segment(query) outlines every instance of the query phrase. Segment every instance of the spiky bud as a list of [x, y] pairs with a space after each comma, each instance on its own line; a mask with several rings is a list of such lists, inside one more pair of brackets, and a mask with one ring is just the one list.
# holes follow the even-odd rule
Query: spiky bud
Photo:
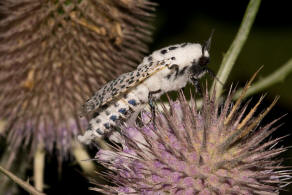
[[47, 149], [51, 150], [56, 142], [59, 151], [65, 151], [70, 147], [71, 139], [80, 132], [81, 127], [86, 127], [86, 121], [80, 121], [78, 114], [81, 104], [99, 88], [108, 81], [123, 73], [132, 69], [142, 57], [143, 53], [147, 51], [147, 44], [150, 40], [151, 30], [150, 21], [153, 15], [154, 4], [146, 0], [114, 0], [110, 1], [88, 0], [2, 0], [0, 4], [1, 15], [0, 26], [0, 86], [1, 90], [0, 99], [0, 119], [6, 121], [6, 128], [9, 133], [9, 142], [14, 146], [18, 146], [22, 143], [28, 144], [32, 139], [32, 153], [37, 143], [44, 143]]
[[100, 185], [95, 190], [107, 194], [277, 194], [284, 186], [288, 184], [291, 177], [291, 171], [280, 165], [280, 161], [274, 157], [287, 150], [283, 148], [277, 148], [273, 147], [282, 139], [265, 140], [277, 128], [272, 126], [277, 120], [271, 122], [263, 127], [259, 127], [259, 123], [275, 104], [276, 100], [261, 114], [254, 116], [257, 109], [263, 99], [261, 98], [248, 113], [247, 110], [248, 103], [242, 107], [241, 99], [232, 104], [232, 93], [229, 94], [223, 106], [219, 106], [214, 96], [210, 97], [206, 92], [203, 98], [203, 108], [198, 109], [192, 98], [189, 104], [182, 94], [177, 102], [169, 101], [170, 109], [164, 108], [162, 112], [157, 115], [155, 128], [151, 122], [151, 114], [142, 114], [142, 124], [134, 127], [125, 127], [123, 131], [126, 142], [122, 150], [117, 147], [115, 151], [101, 150], [97, 153], [96, 160], [110, 170], [103, 176], [116, 185], [112, 186]]

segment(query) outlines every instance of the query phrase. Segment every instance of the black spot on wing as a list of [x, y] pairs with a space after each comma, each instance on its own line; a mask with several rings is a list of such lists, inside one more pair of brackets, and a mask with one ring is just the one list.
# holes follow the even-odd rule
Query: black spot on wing
[[149, 62], [153, 60], [153, 57], [151, 56], [149, 56], [148, 59]]
[[92, 125], [93, 124], [89, 123], [87, 129], [87, 131], [91, 131], [92, 129]]
[[108, 129], [110, 128], [110, 124], [109, 123], [105, 123], [104, 126], [107, 130]]
[[115, 115], [111, 115], [110, 118], [110, 120], [115, 121], [117, 120], [117, 116]]
[[116, 85], [118, 82], [117, 78], [113, 83], [113, 85]]
[[108, 108], [108, 104], [105, 104], [101, 106], [101, 109], [104, 110]]
[[97, 130], [96, 128], [96, 132], [101, 135], [105, 134], [104, 133], [104, 131], [102, 131], [98, 128]]
[[126, 108], [121, 108], [117, 111], [124, 115], [126, 115], [127, 111]]
[[128, 101], [128, 103], [134, 106], [138, 105], [137, 104], [135, 99], [132, 99]]
[[187, 43], [185, 43], [181, 45], [182, 48], [186, 46], [187, 45], [189, 44]]
[[162, 54], [166, 54], [168, 51], [165, 49], [164, 49], [159, 52]]
[[178, 48], [179, 47], [174, 46], [167, 48], [170, 50], [174, 50]]
[[119, 81], [120, 85], [124, 80], [124, 78], [121, 78]]
[[99, 114], [99, 112], [94, 112], [92, 117], [94, 118], [98, 116]]

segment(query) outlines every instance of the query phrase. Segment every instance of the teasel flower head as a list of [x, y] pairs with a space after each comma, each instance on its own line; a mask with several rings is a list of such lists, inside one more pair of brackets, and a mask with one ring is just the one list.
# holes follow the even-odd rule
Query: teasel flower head
[[65, 154], [70, 146], [71, 139], [87, 126], [87, 121], [81, 121], [78, 115], [79, 109], [83, 102], [104, 84], [117, 76], [134, 68], [147, 50], [147, 44], [150, 40], [152, 29], [151, 24], [154, 14], [155, 4], [147, 0], [116, 0], [110, 1], [84, 0], [2, 0], [0, 4], [0, 11], [1, 15], [0, 26], [0, 86], [1, 90], [0, 99], [0, 119], [6, 122], [6, 131], [9, 143], [13, 146], [24, 146], [30, 144], [32, 153], [39, 143], [43, 143], [47, 149], [52, 150], [56, 144], [58, 150]]
[[286, 148], [274, 146], [283, 138], [267, 139], [278, 127], [271, 127], [278, 121], [275, 120], [261, 127], [259, 123], [275, 104], [277, 99], [265, 110], [256, 116], [255, 112], [261, 103], [262, 98], [247, 112], [249, 103], [242, 105], [242, 97], [233, 104], [232, 99], [234, 90], [230, 90], [229, 94], [222, 106], [215, 99], [215, 92], [211, 97], [206, 91], [203, 97], [202, 109], [198, 109], [192, 97], [189, 103], [181, 93], [178, 101], [169, 101], [169, 110], [163, 105], [163, 111], [156, 115], [155, 128], [151, 120], [151, 114], [144, 112], [141, 117], [142, 125], [128, 126], [123, 129], [125, 140], [123, 148], [116, 147], [114, 151], [100, 150], [96, 156], [97, 161], [107, 168], [106, 172], [102, 174], [107, 180], [113, 183], [113, 185], [98, 185], [94, 190], [107, 194], [276, 194], [285, 186], [289, 184], [292, 172], [280, 164], [281, 160], [276, 158], [280, 153], [284, 152]]

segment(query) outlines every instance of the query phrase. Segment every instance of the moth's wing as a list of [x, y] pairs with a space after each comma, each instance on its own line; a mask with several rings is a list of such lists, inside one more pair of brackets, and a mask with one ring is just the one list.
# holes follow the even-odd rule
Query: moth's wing
[[113, 97], [114, 93], [118, 93], [117, 89], [118, 85], [120, 82], [125, 83], [125, 79], [124, 81], [122, 80], [128, 77], [129, 73], [127, 73], [120, 75], [118, 78], [107, 83], [94, 94], [91, 98], [86, 101], [84, 105], [82, 105], [81, 116], [87, 115], [93, 111], [97, 110], [99, 108], [103, 105], [107, 103], [111, 97], [112, 95]]
[[96, 110], [107, 103], [114, 99], [116, 97], [124, 93], [132, 87], [136, 85], [140, 82], [141, 82], [153, 74], [167, 66], [167, 60], [162, 60], [164, 61], [158, 61], [155, 63], [148, 63], [143, 65], [143, 64], [139, 65], [137, 69], [131, 72], [125, 73], [121, 75], [116, 79], [109, 82], [96, 92], [95, 95], [88, 100], [86, 102], [82, 107], [82, 111], [81, 115], [86, 115]]

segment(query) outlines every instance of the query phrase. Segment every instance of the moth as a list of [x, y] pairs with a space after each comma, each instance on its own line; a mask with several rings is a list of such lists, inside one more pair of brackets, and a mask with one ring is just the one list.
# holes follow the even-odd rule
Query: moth
[[82, 115], [91, 115], [91, 119], [88, 127], [84, 134], [78, 136], [79, 141], [85, 144], [89, 144], [92, 140], [106, 136], [112, 141], [119, 142], [115, 132], [111, 128], [117, 125], [117, 121], [137, 115], [148, 103], [154, 115], [155, 109], [153, 101], [157, 99], [162, 95], [167, 92], [178, 90], [186, 86], [188, 82], [192, 82], [197, 92], [201, 93], [199, 80], [204, 74], [209, 73], [215, 78], [214, 73], [206, 66], [209, 62], [209, 52], [212, 36], [203, 44], [195, 43], [185, 43], [172, 45], [153, 52], [152, 54], [144, 58], [141, 64], [134, 71], [123, 74], [114, 80], [110, 81], [101, 88], [89, 99], [85, 103], [82, 108]]

